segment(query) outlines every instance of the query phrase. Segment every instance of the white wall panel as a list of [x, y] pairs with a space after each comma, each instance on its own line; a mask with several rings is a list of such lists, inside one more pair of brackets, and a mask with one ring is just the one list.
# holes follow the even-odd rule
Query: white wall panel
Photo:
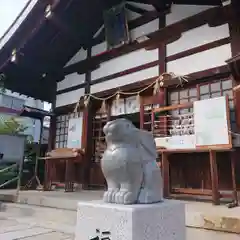
[[63, 81], [57, 83], [57, 91], [72, 87], [85, 82], [85, 74], [81, 74], [73, 73], [68, 75], [67, 75]]
[[84, 88], [80, 88], [80, 89], [73, 91], [61, 94], [58, 94], [56, 97], [56, 107], [64, 106], [67, 105], [75, 103], [79, 101], [80, 97], [84, 95]]
[[149, 68], [145, 70], [140, 71], [130, 74], [123, 76], [107, 81], [101, 83], [95, 84], [91, 86], [91, 93], [95, 93], [110, 89], [115, 88], [117, 88], [126, 85], [136, 82], [137, 82], [150, 78], [159, 76], [158, 75], [158, 66], [154, 66], [156, 67]]
[[159, 28], [159, 19], [157, 19], [141, 26], [131, 30], [130, 33], [131, 40], [135, 40], [140, 37], [143, 36], [144, 36], [158, 30]]
[[81, 61], [87, 58], [87, 51], [83, 49], [80, 49], [68, 62], [65, 66], [68, 66], [80, 61]]
[[218, 47], [205, 51], [186, 57], [170, 62], [167, 63], [167, 71], [175, 73], [177, 75], [185, 75], [196, 72], [201, 71], [212, 68], [224, 65], [226, 64], [225, 61], [231, 57], [231, 48], [230, 44], [227, 44], [222, 46]]
[[141, 16], [142, 15], [131, 11], [127, 9], [126, 10], [126, 14], [128, 21], [134, 20], [135, 19]]
[[94, 56], [95, 56], [107, 50], [107, 45], [106, 41], [105, 41], [101, 43], [92, 47], [92, 51], [91, 55]]
[[172, 24], [189, 17], [206, 10], [213, 7], [214, 6], [202, 6], [190, 5], [186, 5], [180, 4], [182, 5], [173, 4], [171, 9], [171, 13], [166, 16], [166, 25], [168, 25]]
[[227, 24], [217, 27], [209, 27], [207, 24], [186, 32], [182, 34], [182, 37], [178, 40], [172, 43], [167, 45], [167, 56], [168, 56], [199, 46], [218, 40], [225, 38], [230, 36], [229, 29], [229, 25]]
[[105, 62], [100, 65], [100, 68], [92, 72], [92, 80], [93, 80], [112, 74], [119, 72], [138, 66], [148, 63], [152, 61], [158, 60], [158, 51], [157, 49], [150, 51], [146, 51], [145, 49], [141, 49], [136, 51], [113, 59], [109, 61]]

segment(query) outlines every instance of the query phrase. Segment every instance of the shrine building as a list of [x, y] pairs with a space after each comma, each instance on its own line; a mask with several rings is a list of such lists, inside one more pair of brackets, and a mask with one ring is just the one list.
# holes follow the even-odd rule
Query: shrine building
[[101, 158], [106, 146], [103, 131], [103, 127], [107, 121], [119, 118], [128, 118], [138, 128], [152, 132], [155, 138], [158, 155], [158, 161], [163, 178], [165, 198], [178, 198], [209, 199], [218, 205], [223, 199], [237, 200], [237, 192], [240, 188], [240, 165], [238, 161], [240, 141], [240, 90], [239, 86], [240, 75], [240, 2], [236, 0], [227, 1], [215, 0], [139, 0], [130, 1], [110, 0], [81, 0], [45, 0], [36, 2], [14, 32], [9, 31], [6, 35], [11, 34], [0, 50], [0, 73], [4, 74], [4, 88], [53, 104], [47, 157], [45, 159], [45, 190], [51, 191], [55, 185], [63, 185], [66, 191], [75, 191], [76, 186], [80, 185], [85, 189], [104, 189], [106, 184], [100, 165]]

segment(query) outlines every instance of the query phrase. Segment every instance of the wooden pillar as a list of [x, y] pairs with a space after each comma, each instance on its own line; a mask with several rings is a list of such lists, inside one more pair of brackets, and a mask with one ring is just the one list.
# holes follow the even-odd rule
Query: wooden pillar
[[238, 196], [237, 192], [236, 177], [236, 161], [237, 155], [236, 157], [236, 153], [235, 151], [230, 153], [231, 155], [231, 173], [232, 179], [233, 195], [233, 199], [235, 204], [238, 205]]
[[162, 166], [163, 188], [163, 192], [164, 198], [169, 198], [170, 194], [170, 171], [168, 155], [166, 152], [162, 152]]
[[216, 158], [216, 151], [211, 150], [209, 151], [210, 161], [210, 168], [211, 178], [212, 192], [212, 196], [213, 204], [215, 205], [219, 205], [220, 203], [220, 197], [218, 185], [218, 172]]
[[[50, 117], [49, 135], [48, 142], [48, 147], [47, 151], [49, 152], [55, 148], [56, 130], [56, 117], [55, 115]], [[48, 191], [51, 190], [51, 179], [53, 168], [51, 161], [47, 160], [43, 160], [45, 161], [44, 164], [45, 169], [44, 172], [44, 191]], [[56, 106], [56, 96], [57, 84], [55, 84], [54, 96], [53, 99], [52, 103], [52, 107], [53, 113]]]
[[232, 54], [233, 56], [237, 55], [240, 51], [240, 4], [239, 0], [231, 0], [232, 11], [234, 15], [232, 20], [229, 23], [230, 34], [231, 40], [231, 46]]
[[55, 148], [55, 144], [56, 130], [56, 116], [51, 116], [50, 119], [49, 133], [48, 146], [48, 152], [54, 149]]
[[[85, 110], [86, 124], [85, 128], [86, 126], [85, 151], [83, 172], [83, 188], [87, 190], [90, 182], [91, 165], [92, 155], [92, 110], [91, 112], [92, 105], [91, 100], [90, 102]], [[86, 77], [85, 82], [86, 82], [85, 89], [85, 94], [89, 94], [90, 93], [91, 83], [91, 72], [89, 69], [86, 73]], [[87, 49], [87, 59], [90, 59], [91, 57], [91, 47]]]
[[[158, 50], [159, 70], [159, 75], [167, 71], [166, 58], [166, 53], [167, 55], [166, 48], [166, 44], [164, 43], [160, 43], [160, 47], [159, 45]], [[161, 15], [159, 19], [159, 29], [166, 27], [166, 15]], [[168, 103], [168, 97], [167, 88], [161, 88], [160, 90], [164, 95], [164, 104], [162, 105], [166, 106]]]

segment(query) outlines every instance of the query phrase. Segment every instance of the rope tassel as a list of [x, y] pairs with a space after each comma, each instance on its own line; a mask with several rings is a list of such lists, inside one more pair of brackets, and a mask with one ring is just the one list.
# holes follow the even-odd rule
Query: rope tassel
[[106, 101], [104, 100], [103, 99], [102, 104], [100, 110], [101, 113], [105, 113], [106, 111]]
[[155, 83], [154, 85], [153, 94], [156, 95], [160, 90], [160, 85], [159, 78], [158, 78]]
[[74, 109], [74, 113], [77, 113], [80, 103], [80, 101], [78, 101]]
[[86, 95], [84, 97], [84, 106], [87, 107], [89, 103], [90, 99], [90, 97]]

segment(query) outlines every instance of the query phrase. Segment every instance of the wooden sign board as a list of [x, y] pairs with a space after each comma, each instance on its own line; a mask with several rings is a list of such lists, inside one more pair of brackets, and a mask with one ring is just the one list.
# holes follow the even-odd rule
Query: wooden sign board
[[67, 148], [81, 148], [82, 146], [82, 141], [83, 123], [83, 116], [79, 116], [81, 117], [69, 119], [68, 134], [67, 144]]
[[[184, 135], [176, 135], [164, 137], [159, 137], [155, 138], [156, 146], [164, 148], [173, 150], [194, 149], [232, 149], [232, 139], [230, 125], [230, 114], [229, 110], [228, 99], [226, 96], [219, 97], [210, 99], [195, 101], [193, 105], [194, 127], [194, 134]], [[170, 111], [174, 109], [179, 109], [183, 106], [178, 105], [174, 106], [170, 106], [161, 108], [153, 111], [158, 112]]]
[[232, 148], [232, 141], [230, 131], [230, 121], [228, 101], [225, 95], [220, 97], [198, 101], [194, 101], [194, 126], [196, 142], [196, 148], [217, 148], [228, 149]]

